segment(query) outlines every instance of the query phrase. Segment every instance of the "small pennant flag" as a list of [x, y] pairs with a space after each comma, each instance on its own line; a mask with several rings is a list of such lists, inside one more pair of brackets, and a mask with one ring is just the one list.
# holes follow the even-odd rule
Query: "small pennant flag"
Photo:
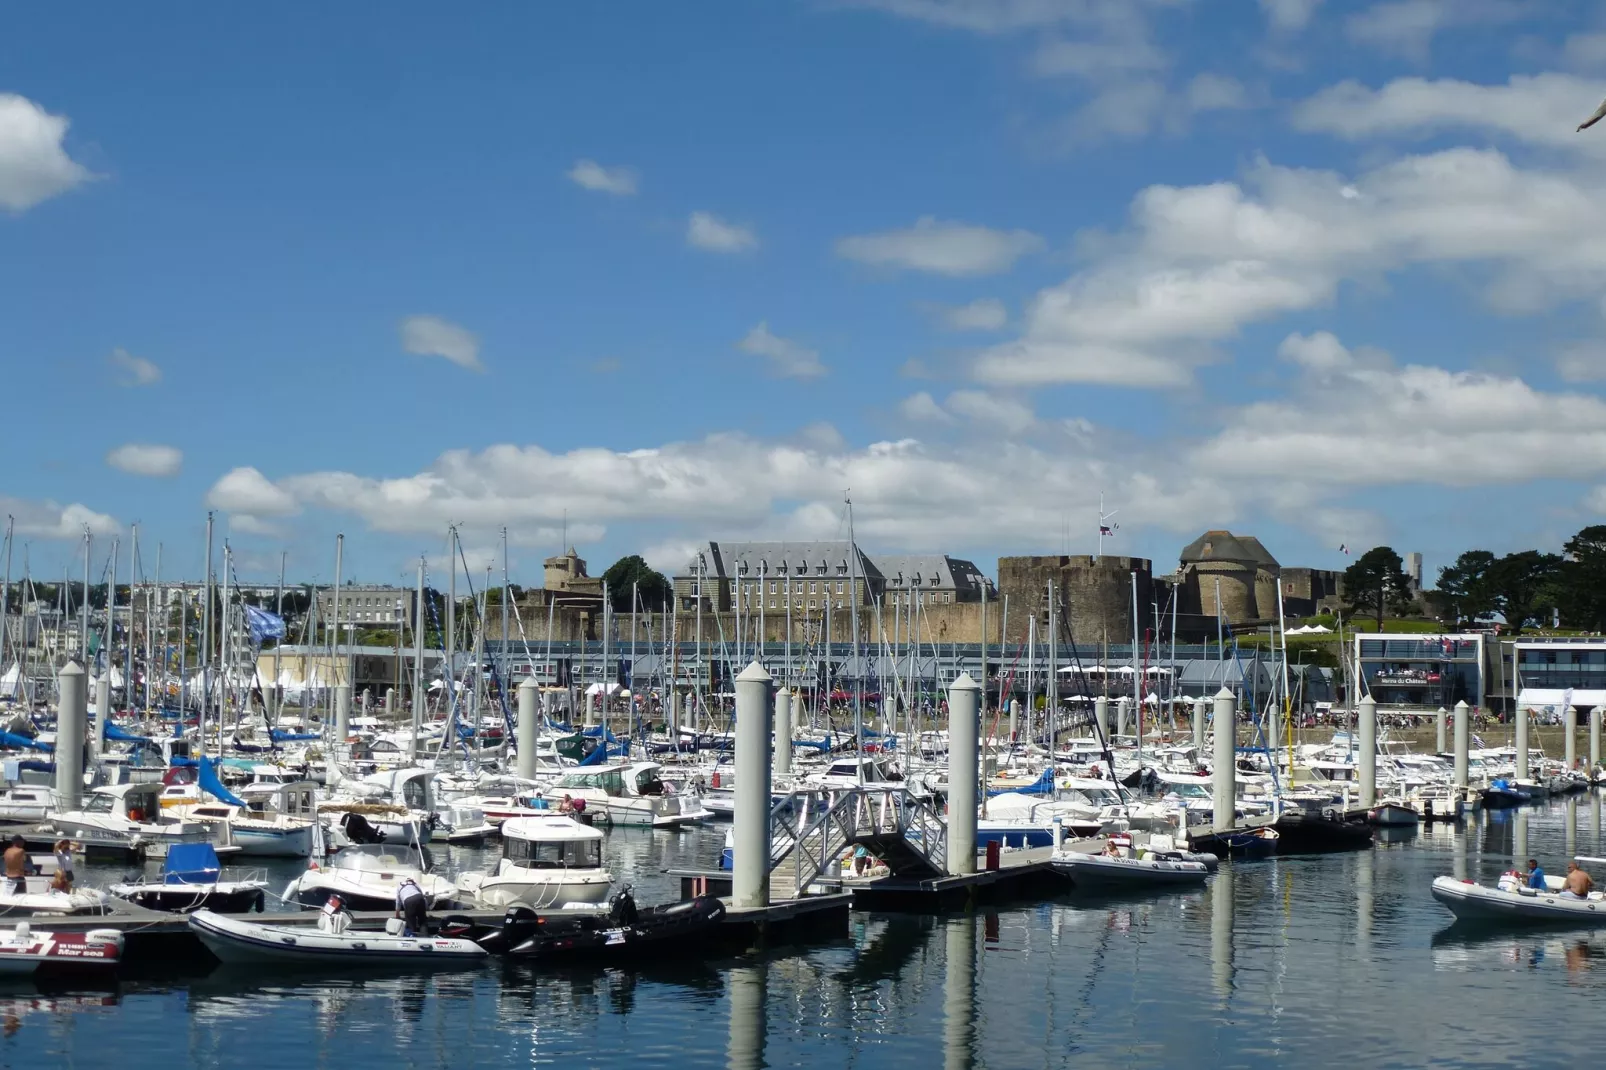
[[1107, 536], [1113, 535], [1118, 529], [1118, 525], [1102, 525], [1101, 523], [1099, 530], [1100, 535]]
[[1346, 555], [1349, 555], [1349, 550], [1346, 544], [1341, 544], [1338, 551]]

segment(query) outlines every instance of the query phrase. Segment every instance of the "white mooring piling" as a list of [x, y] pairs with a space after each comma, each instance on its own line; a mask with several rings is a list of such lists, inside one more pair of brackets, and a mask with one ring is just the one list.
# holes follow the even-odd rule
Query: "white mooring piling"
[[526, 677], [517, 687], [517, 768], [517, 775], [524, 780], [534, 779], [536, 770], [537, 734], [541, 697], [535, 677]]
[[75, 660], [67, 663], [58, 675], [59, 701], [55, 755], [56, 769], [55, 784], [62, 811], [75, 810], [79, 805], [83, 784], [83, 746], [88, 703], [87, 676], [83, 667]]
[[1454, 729], [1454, 786], [1464, 792], [1469, 785], [1469, 707], [1465, 700], [1457, 701], [1453, 711]]
[[949, 688], [949, 745], [947, 867], [951, 876], [976, 873], [978, 782], [978, 749], [980, 688], [968, 673], [962, 673]]
[[1213, 712], [1214, 758], [1212, 773], [1213, 791], [1213, 831], [1220, 833], [1231, 829], [1235, 822], [1235, 767], [1236, 699], [1230, 690], [1224, 687], [1215, 695]]
[[1360, 805], [1368, 809], [1376, 805], [1376, 754], [1377, 708], [1375, 699], [1370, 695], [1365, 695], [1358, 704], [1358, 741], [1359, 745], [1358, 766], [1360, 781]]
[[732, 899], [737, 908], [762, 908], [769, 905], [770, 810], [771, 790], [771, 745], [773, 714], [772, 676], [755, 660], [735, 680], [736, 710], [735, 773]]
[[777, 690], [775, 697], [774, 757], [774, 770], [785, 776], [790, 774], [793, 757], [792, 753], [793, 735], [793, 695], [788, 687], [783, 686]]

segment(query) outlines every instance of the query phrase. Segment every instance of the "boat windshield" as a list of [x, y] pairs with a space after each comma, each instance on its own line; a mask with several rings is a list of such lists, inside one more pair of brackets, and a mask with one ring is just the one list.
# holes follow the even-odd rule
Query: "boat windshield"
[[1164, 794], [1184, 799], [1208, 799], [1212, 797], [1211, 793], [1204, 785], [1187, 783], [1174, 783], [1168, 782], [1163, 785]]
[[657, 767], [642, 770], [636, 775], [635, 782], [636, 790], [639, 795], [662, 795], [664, 791], [664, 786]]
[[330, 864], [332, 868], [350, 871], [370, 873], [386, 873], [405, 870], [417, 870], [427, 867], [429, 860], [426, 852], [422, 857], [419, 851], [400, 845], [379, 844], [375, 845], [355, 845], [344, 848], [337, 852]]
[[550, 841], [531, 841], [509, 836], [505, 841], [504, 857], [513, 864], [526, 868], [547, 869], [578, 868], [601, 868], [601, 839]]
[[620, 770], [613, 769], [600, 771], [568, 774], [560, 779], [554, 787], [558, 792], [567, 789], [599, 789], [611, 797], [623, 796], [624, 792], [624, 780]]
[[112, 813], [115, 807], [115, 799], [111, 794], [97, 793], [90, 796], [84, 806], [84, 811], [88, 813]]

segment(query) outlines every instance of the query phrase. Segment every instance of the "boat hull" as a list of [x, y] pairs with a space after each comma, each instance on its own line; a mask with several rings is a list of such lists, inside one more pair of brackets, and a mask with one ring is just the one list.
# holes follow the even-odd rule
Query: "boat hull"
[[110, 890], [115, 896], [151, 910], [186, 913], [205, 908], [220, 913], [244, 913], [265, 911], [266, 887], [257, 883], [237, 884], [226, 882], [219, 885], [112, 885]]
[[404, 969], [472, 969], [485, 959], [487, 952], [472, 941], [455, 938], [403, 937], [367, 932], [327, 933], [308, 927], [267, 926], [219, 916], [209, 911], [199, 911], [189, 916], [189, 925], [198, 938], [222, 963], [234, 965], [304, 965], [382, 967]]
[[1488, 922], [1497, 921], [1513, 924], [1543, 924], [1587, 927], [1606, 926], [1606, 900], [1565, 900], [1552, 891], [1529, 895], [1503, 891], [1449, 877], [1440, 877], [1433, 880], [1432, 895], [1459, 919]]
[[92, 930], [86, 933], [66, 933], [32, 932], [19, 937], [14, 931], [0, 935], [0, 976], [30, 976], [41, 973], [57, 975], [77, 975], [115, 970], [121, 958], [123, 938], [116, 930]]
[[313, 845], [313, 832], [310, 824], [297, 828], [257, 828], [236, 823], [231, 828], [233, 844], [239, 848], [238, 855], [245, 857], [302, 858], [310, 857]]
[[1411, 807], [1398, 804], [1385, 803], [1377, 806], [1368, 812], [1367, 819], [1371, 825], [1385, 827], [1405, 827], [1418, 825], [1421, 816]]
[[1070, 877], [1076, 886], [1098, 888], [1137, 888], [1202, 884], [1207, 878], [1210, 871], [1204, 863], [1189, 861], [1174, 861], [1077, 854], [1070, 852], [1055, 856], [1052, 863], [1054, 870]]

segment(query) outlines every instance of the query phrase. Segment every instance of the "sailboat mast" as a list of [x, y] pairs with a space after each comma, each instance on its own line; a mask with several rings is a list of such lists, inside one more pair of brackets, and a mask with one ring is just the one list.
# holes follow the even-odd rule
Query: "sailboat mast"
[[[283, 643], [283, 636], [275, 640], [271, 688], [271, 692], [274, 697], [273, 706], [273, 715], [275, 723], [282, 710], [279, 688], [281, 651]], [[281, 551], [281, 567], [276, 592], [275, 613], [282, 621], [283, 615], [284, 584], [287, 559], [287, 551]], [[398, 623], [398, 635], [400, 629]]]
[[[860, 598], [856, 576], [857, 555], [851, 499], [845, 494], [844, 498], [847, 510], [848, 530], [848, 557], [850, 608], [850, 624], [852, 631], [851, 655], [855, 673], [853, 703], [856, 746], [861, 754], [863, 745], [862, 668], [859, 663], [860, 657], [860, 643], [858, 610]], [[856, 764], [860, 786], [864, 785], [862, 760]]]
[[[132, 707], [135, 703], [135, 691], [133, 681], [134, 650], [135, 596], [135, 585], [137, 581], [138, 559], [138, 525], [134, 523], [131, 527], [131, 546], [129, 580], [130, 587], [129, 618], [125, 647], [124, 690], [124, 702], [126, 707]], [[112, 599], [115, 603], [115, 589], [112, 593]], [[1, 663], [4, 656], [0, 656]]]
[[92, 546], [92, 532], [85, 524], [84, 535], [84, 559], [80, 621], [80, 655], [88, 666], [89, 596], [90, 572], [90, 558]]
[[[0, 585], [0, 677], [7, 671], [7, 661], [5, 655], [5, 641], [9, 610], [9, 594], [11, 583], [11, 571], [14, 525], [14, 519], [8, 514], [5, 541], [4, 585]], [[20, 686], [22, 677], [21, 660], [19, 657], [18, 682]]]
[[423, 708], [425, 696], [424, 675], [424, 660], [426, 625], [426, 614], [424, 598], [425, 560], [421, 555], [418, 566], [413, 620], [414, 634], [414, 657], [412, 699], [412, 727], [407, 748], [409, 760], [416, 761], [418, 754], [418, 740], [423, 722]]

